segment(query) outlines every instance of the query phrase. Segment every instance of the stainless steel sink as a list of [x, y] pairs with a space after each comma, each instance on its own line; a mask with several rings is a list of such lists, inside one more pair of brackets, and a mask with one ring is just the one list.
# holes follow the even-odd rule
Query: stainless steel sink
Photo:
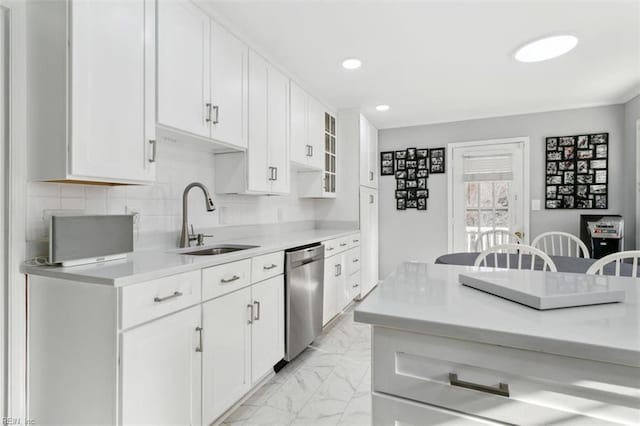
[[239, 251], [258, 247], [259, 246], [245, 245], [218, 245], [210, 247], [187, 252], [182, 252], [181, 255], [209, 256], [224, 254]]

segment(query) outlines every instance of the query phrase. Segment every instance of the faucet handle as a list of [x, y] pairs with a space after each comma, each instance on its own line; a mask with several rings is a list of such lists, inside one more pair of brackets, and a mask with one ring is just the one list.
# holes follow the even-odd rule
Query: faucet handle
[[209, 238], [214, 236], [212, 235], [199, 233], [199, 234], [196, 235], [197, 242], [197, 246], [201, 246], [204, 245], [204, 238]]

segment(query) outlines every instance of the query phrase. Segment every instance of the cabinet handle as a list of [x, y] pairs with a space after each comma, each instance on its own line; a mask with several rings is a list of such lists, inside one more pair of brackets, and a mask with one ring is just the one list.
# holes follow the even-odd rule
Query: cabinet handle
[[359, 286], [359, 284], [355, 284], [351, 287], [354, 288], [360, 287]]
[[278, 266], [275, 264], [270, 264], [272, 265], [264, 266], [263, 265], [263, 270], [270, 270], [275, 268]]
[[194, 350], [197, 352], [203, 352], [203, 338], [202, 334], [203, 328], [201, 327], [196, 327], [196, 330], [199, 334], [199, 346]]
[[374, 180], [374, 174], [371, 170], [369, 173], [370, 177], [369, 180], [372, 181]]
[[494, 394], [506, 397], [510, 396], [509, 392], [509, 388], [508, 384], [500, 382], [497, 387], [490, 386], [459, 380], [457, 373], [449, 373], [450, 386], [456, 386], [469, 389], [487, 393]]
[[333, 267], [335, 267], [335, 276], [337, 277], [341, 275], [341, 264], [337, 264]]
[[252, 324], [253, 323], [254, 309], [254, 305], [252, 304], [247, 304], [247, 308], [249, 308], [250, 312], [249, 318], [248, 320], [248, 324]]
[[275, 179], [274, 175], [275, 169], [275, 167], [271, 167], [270, 165], [269, 170], [269, 179], [270, 181], [274, 181]]
[[162, 297], [157, 297], [157, 295], [154, 299], [154, 302], [159, 303], [164, 302], [171, 299], [177, 298], [183, 296], [183, 293], [178, 291], [175, 291], [174, 293], [168, 296]]
[[359, 241], [359, 239], [355, 239], [351, 242], [356, 243], [360, 242]]
[[211, 121], [211, 115], [212, 111], [211, 110], [212, 104], [210, 103], [206, 103], [205, 106], [207, 110], [207, 116], [205, 120], [208, 123], [212, 122]]
[[276, 167], [274, 167], [274, 179], [272, 180], [278, 180], [278, 168]]
[[215, 112], [215, 119], [213, 119], [212, 124], [218, 124], [219, 122], [219, 106], [217, 105], [213, 105], [212, 107]]
[[353, 260], [353, 263], [355, 263], [359, 262], [359, 258], [358, 260], [357, 258]]
[[374, 196], [372, 195], [370, 195], [370, 204], [373, 204], [374, 202]]
[[220, 282], [224, 284], [229, 283], [236, 281], [240, 279], [240, 277], [236, 275], [233, 275], [232, 277], [228, 279], [222, 278], [221, 277]]
[[333, 251], [334, 249], [334, 247], [328, 247], [327, 246], [326, 251]]
[[149, 163], [155, 163], [156, 161], [157, 148], [156, 147], [157, 145], [156, 140], [149, 140], [149, 144], [150, 143], [152, 147], [151, 156], [148, 160]]
[[260, 302], [258, 301], [254, 301], [253, 303], [256, 307], [256, 313], [254, 319], [255, 321], [260, 320]]
[[309, 147], [310, 153], [310, 157], [313, 157], [314, 153], [313, 155], [313, 147], [311, 144]]
[[347, 243], [341, 243], [339, 244], [341, 248], [342, 247], [343, 247], [347, 245]]

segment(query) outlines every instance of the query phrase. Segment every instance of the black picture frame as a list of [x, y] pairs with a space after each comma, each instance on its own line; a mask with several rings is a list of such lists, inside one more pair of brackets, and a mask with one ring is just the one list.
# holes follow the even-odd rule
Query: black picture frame
[[608, 209], [608, 200], [609, 134], [605, 132], [596, 133], [549, 137], [545, 138], [545, 209]]
[[431, 174], [444, 174], [446, 165], [445, 156], [445, 148], [432, 148], [429, 153], [430, 165], [429, 170]]
[[380, 153], [380, 170], [381, 176], [391, 176], [395, 175], [395, 151], [385, 151]]
[[[427, 210], [427, 199], [429, 198], [428, 179], [431, 173], [431, 165], [432, 152], [435, 152], [435, 162], [437, 173], [445, 173], [444, 154], [444, 148], [436, 148], [432, 149], [424, 148], [414, 148], [412, 147], [405, 150], [397, 150], [393, 152], [394, 162], [394, 173], [396, 181], [395, 193], [396, 205], [396, 210], [406, 210], [413, 209], [422, 211]], [[386, 156], [381, 155], [381, 166], [388, 166], [388, 163], [382, 164], [382, 161], [388, 161], [389, 157], [389, 152], [385, 152]]]

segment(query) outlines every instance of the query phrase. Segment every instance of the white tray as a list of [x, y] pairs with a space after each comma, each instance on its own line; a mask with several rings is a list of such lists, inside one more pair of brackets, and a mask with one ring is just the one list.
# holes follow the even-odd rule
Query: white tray
[[523, 270], [506, 270], [500, 271], [475, 272], [459, 274], [459, 283], [540, 310], [619, 302], [625, 301], [625, 291], [619, 284], [615, 285], [605, 276]]

